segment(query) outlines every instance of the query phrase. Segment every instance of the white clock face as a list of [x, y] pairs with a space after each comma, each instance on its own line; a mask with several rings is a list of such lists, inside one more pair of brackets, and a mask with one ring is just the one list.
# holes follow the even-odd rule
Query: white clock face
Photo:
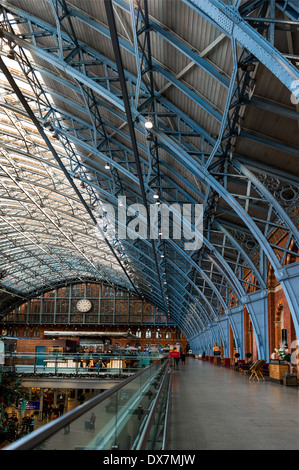
[[77, 302], [76, 306], [78, 311], [83, 312], [87, 312], [91, 310], [92, 306], [92, 304], [90, 300], [88, 299], [81, 299]]

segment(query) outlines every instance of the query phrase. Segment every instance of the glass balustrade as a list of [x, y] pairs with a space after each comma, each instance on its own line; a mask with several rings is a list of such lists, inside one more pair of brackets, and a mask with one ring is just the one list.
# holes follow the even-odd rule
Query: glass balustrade
[[165, 354], [154, 353], [150, 354], [143, 353], [129, 354], [90, 354], [86, 355], [82, 354], [50, 354], [41, 356], [37, 354], [10, 353], [6, 355], [5, 362], [3, 369], [4, 372], [13, 372], [25, 376], [25, 375], [62, 376], [94, 376], [99, 375], [103, 376], [112, 375], [128, 375], [136, 372], [138, 369], [146, 367], [165, 356]]
[[[156, 361], [148, 367], [140, 369], [131, 376], [105, 392], [97, 396], [70, 412], [4, 448], [4, 450], [111, 450], [115, 449], [126, 450], [145, 448], [149, 436], [152, 448], [158, 426], [161, 430], [161, 416], [167, 416], [167, 397], [169, 393], [169, 358], [164, 358]], [[160, 440], [159, 447], [163, 446], [166, 438]], [[157, 411], [160, 418], [156, 418]]]

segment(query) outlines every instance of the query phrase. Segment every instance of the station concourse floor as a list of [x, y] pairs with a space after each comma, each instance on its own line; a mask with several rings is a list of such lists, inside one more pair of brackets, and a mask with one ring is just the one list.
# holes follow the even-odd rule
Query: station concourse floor
[[187, 356], [185, 367], [180, 361], [178, 369], [173, 370], [172, 381], [172, 394], [169, 450], [299, 450], [299, 392], [297, 387], [289, 387], [274, 383], [269, 380], [249, 381], [249, 376], [240, 374], [229, 368], [216, 365]]

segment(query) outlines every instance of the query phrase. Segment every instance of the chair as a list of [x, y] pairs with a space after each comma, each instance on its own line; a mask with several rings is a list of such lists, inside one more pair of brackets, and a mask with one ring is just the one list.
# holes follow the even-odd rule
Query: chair
[[259, 376], [262, 377], [263, 380], [266, 380], [265, 379], [261, 371], [261, 369], [266, 362], [266, 360], [259, 360], [255, 362], [250, 369], [251, 374], [249, 378], [250, 381], [252, 377], [254, 380], [255, 376], [259, 382]]
[[239, 367], [239, 372], [244, 375], [249, 374], [250, 372], [250, 368], [251, 370], [252, 365], [246, 364], [240, 364]]

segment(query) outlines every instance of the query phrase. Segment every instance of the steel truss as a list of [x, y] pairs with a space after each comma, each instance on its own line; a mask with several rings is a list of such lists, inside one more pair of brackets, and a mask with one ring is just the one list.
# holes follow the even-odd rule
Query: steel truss
[[[132, 120], [138, 141], [140, 172], [136, 166], [136, 152], [132, 151], [129, 134], [123, 130], [128, 118], [123, 100], [124, 95], [119, 82], [119, 65], [77, 39], [72, 18], [87, 24], [105, 37], [111, 38], [110, 31], [63, 1], [49, 1], [55, 15], [56, 25], [51, 25], [5, 2], [2, 6], [3, 37], [15, 44], [14, 53], [34, 94], [26, 97], [43, 124], [50, 126], [60, 151], [60, 158], [73, 180], [79, 179], [84, 187], [84, 198], [93, 209], [105, 201], [117, 207], [117, 197], [122, 194], [132, 203], [154, 202], [153, 195], [159, 190], [161, 202], [171, 204], [189, 202], [204, 204], [205, 214], [204, 248], [198, 252], [186, 253], [180, 242], [160, 239], [155, 245], [157, 257], [153, 257], [152, 243], [138, 239], [133, 242], [110, 240], [130, 267], [125, 270], [140, 292], [171, 316], [198, 349], [211, 340], [219, 344], [219, 334], [224, 340], [226, 351], [229, 345], [226, 321], [232, 325], [239, 350], [243, 354], [242, 312], [246, 306], [254, 326], [260, 355], [267, 357], [267, 300], [265, 292], [269, 262], [287, 297], [299, 338], [298, 297], [294, 279], [299, 276], [295, 266], [286, 267], [286, 258], [293, 257], [296, 261], [299, 237], [296, 204], [299, 184], [280, 173], [270, 177], [254, 162], [250, 165], [234, 152], [235, 139], [245, 137], [242, 127], [242, 113], [245, 105], [264, 106], [261, 101], [252, 98], [255, 68], [262, 62], [289, 90], [299, 75], [290, 58], [273, 47], [273, 29], [266, 24], [281, 25], [270, 7], [270, 22], [261, 16], [269, 13], [269, 2], [249, 2], [238, 11], [239, 3], [227, 5], [219, 1], [183, 1], [232, 39], [233, 68], [230, 80], [221, 75], [211, 64], [150, 18], [146, 7], [116, 0], [112, 4], [131, 15], [134, 46], [123, 39], [118, 40], [121, 51], [137, 57], [137, 77], [123, 69]], [[184, 54], [221, 86], [228, 96], [223, 115], [170, 72], [163, 69], [151, 56], [151, 37], [157, 34]], [[211, 135], [153, 88], [153, 74], [160, 74], [211, 118], [218, 127], [218, 139]], [[17, 170], [6, 154], [2, 169], [15, 186], [8, 196], [9, 201], [15, 200], [16, 187], [42, 212], [43, 201], [32, 200], [22, 187], [26, 175], [21, 175], [21, 183], [17, 183]], [[67, 97], [37, 81], [37, 72], [70, 90], [78, 99]], [[73, 268], [72, 258], [63, 256], [62, 252], [54, 251], [58, 274], [66, 277], [65, 266]], [[54, 66], [62, 72], [59, 76], [30, 62], [26, 51]], [[278, 2], [278, 9], [294, 17], [297, 11], [292, 2]], [[58, 169], [48, 155], [45, 160], [33, 152], [37, 164]], [[282, 249], [270, 241], [276, 232], [288, 240]], [[154, 118], [154, 129], [148, 134], [143, 127], [148, 114]], [[72, 240], [55, 221], [46, 217], [59, 231], [59, 240]], [[189, 177], [180, 174], [165, 155], [189, 172]], [[15, 215], [12, 208], [13, 217], [35, 219], [29, 211]], [[289, 111], [274, 105], [273, 112], [295, 116]], [[67, 112], [56, 104], [61, 98], [73, 112]], [[70, 187], [63, 181], [60, 191], [65, 199]], [[80, 218], [85, 219], [85, 227], [90, 227], [90, 221], [80, 206]], [[29, 268], [33, 273], [42, 263], [37, 254], [37, 265], [31, 263]], [[61, 207], [59, 203], [55, 209], [55, 218], [61, 218]], [[278, 144], [268, 139], [265, 144], [278, 149]], [[42, 283], [47, 282], [46, 257]], [[51, 182], [51, 191], [57, 191], [54, 175]], [[294, 154], [298, 149], [284, 146], [284, 150]], [[144, 191], [140, 190], [140, 173], [144, 179]], [[256, 24], [250, 16], [257, 8]], [[53, 104], [45, 98], [48, 93], [53, 97]], [[51, 47], [47, 45], [43, 38], [51, 38]], [[38, 187], [41, 181], [31, 181], [31, 185]], [[75, 222], [71, 232], [73, 237], [77, 230]], [[237, 58], [236, 43], [242, 53]], [[59, 274], [58, 265], [63, 265], [65, 269]], [[259, 139], [254, 135], [245, 135], [252, 140]], [[17, 269], [24, 270], [21, 259]], [[110, 171], [105, 171], [105, 163], [109, 163]], [[111, 123], [116, 117], [120, 126]], [[160, 272], [166, 287], [161, 286]], [[267, 29], [268, 39], [261, 35]], [[230, 223], [224, 216], [232, 215]], [[96, 66], [100, 74], [92, 73]], [[27, 250], [30, 239], [24, 242]], [[83, 270], [82, 279], [89, 273]], [[93, 265], [93, 276], [98, 269]], [[7, 102], [3, 108], [9, 112]], [[74, 222], [79, 215], [74, 212]]]

